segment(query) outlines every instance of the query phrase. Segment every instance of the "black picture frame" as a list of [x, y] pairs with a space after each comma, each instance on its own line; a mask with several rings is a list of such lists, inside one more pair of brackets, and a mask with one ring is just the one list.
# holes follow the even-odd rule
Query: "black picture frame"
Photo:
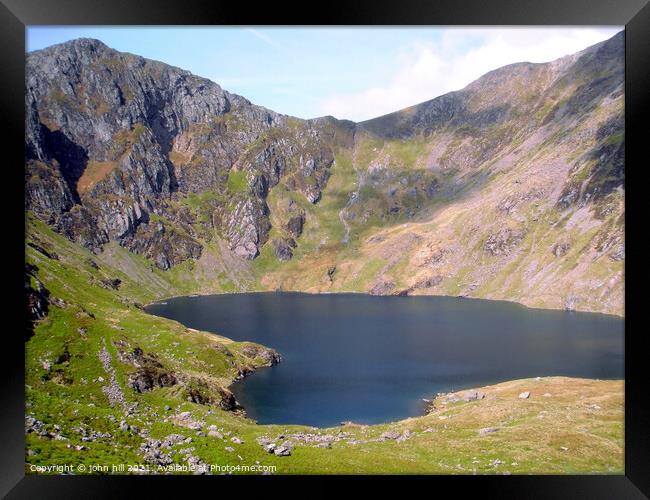
[[[9, 498], [74, 498], [131, 497], [135, 486], [162, 487], [168, 495], [197, 485], [185, 477], [172, 481], [170, 477], [90, 477], [24, 476], [24, 341], [22, 335], [23, 315], [24, 216], [23, 179], [25, 27], [31, 25], [433, 25], [625, 25], [626, 54], [625, 109], [626, 133], [626, 192], [625, 381], [625, 475], [610, 476], [413, 476], [409, 478], [425, 491], [439, 492], [442, 485], [453, 488], [454, 494], [473, 492], [489, 498], [643, 498], [650, 495], [650, 400], [646, 383], [644, 338], [646, 329], [641, 316], [642, 296], [643, 207], [642, 156], [650, 86], [650, 7], [645, 0], [494, 0], [487, 2], [460, 0], [340, 1], [298, 6], [273, 2], [255, 4], [192, 0], [120, 0], [109, 2], [98, 0], [2, 0], [0, 7], [0, 35], [2, 58], [0, 86], [3, 119], [0, 124], [4, 141], [2, 198], [3, 202], [4, 253], [16, 262], [7, 262], [5, 278], [8, 288], [5, 309], [13, 323], [3, 323], [2, 356], [1, 426], [0, 494]], [[300, 480], [300, 492], [308, 493], [314, 478], [260, 477], [251, 478], [214, 476], [200, 481], [221, 494], [229, 487], [241, 488], [245, 479], [272, 492], [288, 479]], [[342, 480], [356, 482], [366, 478], [319, 477], [335, 484]], [[394, 484], [405, 477], [382, 477], [382, 483]], [[401, 493], [417, 495], [416, 490], [405, 490]]]

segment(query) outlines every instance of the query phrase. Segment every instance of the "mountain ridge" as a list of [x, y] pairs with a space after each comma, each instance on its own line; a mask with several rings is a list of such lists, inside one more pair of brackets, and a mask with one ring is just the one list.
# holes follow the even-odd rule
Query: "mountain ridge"
[[[514, 198], [537, 198], [551, 193], [559, 213], [602, 204], [601, 212], [622, 214], [622, 191], [616, 200], [613, 193], [623, 186], [622, 56], [623, 32], [606, 41], [549, 63], [517, 63], [493, 70], [461, 89], [386, 115], [357, 123], [328, 116], [304, 120], [276, 113], [225, 90], [216, 83], [163, 63], [116, 51], [97, 40], [78, 39], [27, 54], [26, 209], [72, 240], [100, 254], [111, 241], [147, 258], [163, 271], [193, 260], [208, 275], [237, 258], [236, 272], [221, 270], [241, 290], [287, 288], [309, 291], [369, 291], [373, 293], [430, 293], [505, 298], [537, 306], [599, 310], [593, 292], [562, 290], [563, 298], [530, 298], [531, 291], [519, 289], [503, 294], [485, 288], [496, 263], [484, 264], [485, 253], [502, 259], [501, 274], [531, 233], [532, 218], [517, 222], [507, 212], [522, 202], [510, 200], [501, 229], [486, 233], [471, 258], [477, 262], [472, 283], [451, 283], [464, 270], [455, 263], [445, 273], [423, 274], [419, 256], [435, 234], [413, 232], [409, 263], [399, 265], [414, 271], [415, 281], [402, 283], [390, 275], [398, 257], [362, 242], [364, 237], [406, 228], [415, 221], [426, 222], [442, 205], [449, 205], [512, 170], [519, 143], [530, 154], [542, 147], [550, 159], [549, 137], [566, 150], [553, 180], [540, 180], [548, 174], [538, 171], [539, 186], [524, 193], [517, 187]], [[618, 279], [603, 311], [622, 311], [622, 266], [597, 272]], [[621, 218], [599, 237], [623, 259]], [[311, 276], [296, 262], [318, 262], [320, 276]], [[221, 290], [224, 283], [196, 285], [198, 290]], [[603, 225], [598, 216], [582, 214], [594, 224]], [[350, 248], [363, 249], [356, 263]], [[332, 181], [349, 191], [333, 191]], [[601, 125], [584, 127], [587, 120], [595, 120]], [[512, 181], [530, 184], [526, 177]], [[570, 243], [554, 241], [561, 249]]]

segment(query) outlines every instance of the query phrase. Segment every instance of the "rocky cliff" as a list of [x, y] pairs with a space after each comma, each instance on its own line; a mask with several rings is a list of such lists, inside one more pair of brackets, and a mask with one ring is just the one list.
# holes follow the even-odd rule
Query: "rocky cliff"
[[[97, 40], [81, 39], [29, 54], [27, 59], [26, 126], [26, 168], [27, 208], [74, 240], [98, 253], [106, 242], [115, 240], [131, 250], [151, 258], [159, 268], [166, 269], [185, 260], [200, 257], [202, 246], [199, 240], [211, 237], [206, 228], [219, 228], [237, 256], [252, 260], [266, 241], [269, 229], [266, 195], [285, 176], [311, 203], [318, 200], [333, 160], [327, 121], [305, 122], [274, 113], [226, 91], [214, 83], [174, 67], [110, 49]], [[187, 195], [200, 195], [200, 214], [192, 213]]]
[[518, 63], [490, 72], [466, 88], [392, 114], [358, 124], [327, 117], [308, 121], [286, 116], [255, 105], [208, 80], [162, 63], [113, 50], [96, 40], [80, 39], [28, 54], [26, 89], [26, 209], [69, 239], [99, 254], [107, 254], [115, 243], [167, 272], [182, 264], [199, 291], [243, 289], [350, 290], [390, 293], [451, 294], [514, 300], [535, 306], [605, 311], [623, 314], [624, 196], [623, 33], [579, 53], [545, 64]]

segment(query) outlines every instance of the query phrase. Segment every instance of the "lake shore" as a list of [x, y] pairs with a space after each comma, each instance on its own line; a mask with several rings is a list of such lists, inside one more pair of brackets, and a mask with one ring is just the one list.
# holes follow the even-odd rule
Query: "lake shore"
[[[443, 395], [435, 400], [435, 407], [428, 414], [385, 424], [369, 425], [347, 422], [335, 427], [319, 428], [300, 425], [263, 425], [242, 422], [235, 427], [236, 440], [244, 443], [234, 449], [242, 456], [254, 457], [277, 465], [279, 474], [377, 474], [396, 473], [419, 474], [622, 474], [624, 470], [624, 381], [553, 377], [538, 377], [504, 382]], [[198, 423], [204, 427], [216, 426], [220, 432], [231, 432], [226, 420], [214, 415], [193, 411], [186, 424], [190, 429]], [[227, 436], [223, 439], [208, 439], [207, 446], [216, 448], [230, 444]], [[287, 449], [287, 455], [272, 452]]]
[[[512, 299], [494, 298], [462, 295], [451, 295], [427, 293], [421, 292], [417, 294], [400, 295], [399, 293], [380, 295], [379, 296], [425, 297], [450, 297], [461, 298], [471, 300], [482, 300], [494, 302], [504, 302], [519, 305], [528, 309], [535, 310], [539, 310], [580, 312], [598, 314], [617, 317], [625, 319], [624, 310], [622, 313], [616, 312], [606, 312], [590, 309], [582, 309], [579, 307], [569, 310], [563, 307], [557, 307], [547, 306], [543, 307], [531, 305], [525, 301], [521, 301]], [[231, 291], [227, 292], [212, 290], [200, 290], [190, 294], [174, 294], [162, 297], [143, 304], [145, 308], [158, 303], [172, 299], [187, 296], [233, 295], [239, 295], [251, 293], [275, 293], [281, 291], [284, 293], [293, 293], [311, 295], [336, 295], [345, 294], [364, 295], [369, 296], [374, 294], [364, 291], [321, 291], [287, 290], [260, 289], [258, 290], [251, 290]]]
[[[449, 401], [448, 395], [426, 415], [381, 425], [363, 425], [350, 422], [338, 427], [316, 430], [297, 426], [255, 426], [250, 435], [275, 443], [290, 441], [293, 455], [282, 463], [285, 473], [321, 473], [325, 472], [378, 474], [386, 473], [469, 474], [622, 474], [624, 470], [623, 456], [624, 450], [624, 381], [584, 379], [561, 377], [544, 377], [516, 380], [457, 392], [458, 401]], [[465, 400], [462, 396], [479, 392], [480, 399]], [[362, 458], [368, 452], [376, 459], [366, 464]], [[324, 442], [330, 446], [325, 457], [319, 448]], [[311, 462], [317, 456], [316, 465]]]

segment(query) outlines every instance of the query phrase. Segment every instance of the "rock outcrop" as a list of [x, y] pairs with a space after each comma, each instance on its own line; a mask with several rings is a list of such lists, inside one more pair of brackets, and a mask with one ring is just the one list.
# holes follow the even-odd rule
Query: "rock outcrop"
[[48, 312], [48, 302], [49, 292], [47, 289], [36, 275], [37, 267], [30, 264], [25, 264], [25, 290], [26, 312], [26, 339], [32, 336], [35, 322], [45, 317]]
[[[282, 179], [313, 204], [319, 201], [333, 158], [331, 144], [332, 128], [337, 126], [337, 120], [299, 120], [275, 113], [228, 92], [215, 83], [168, 65], [111, 49], [98, 40], [80, 39], [30, 53], [27, 58], [26, 105], [26, 207], [69, 238], [98, 253], [108, 241], [117, 241], [130, 250], [151, 258], [160, 269], [167, 269], [187, 259], [198, 259], [203, 249], [198, 237], [202, 222], [185, 208], [188, 194], [213, 193], [200, 203], [211, 215], [208, 227], [222, 231], [235, 254], [245, 259], [256, 258], [270, 231], [269, 211], [265, 201], [270, 189]], [[298, 236], [302, 228], [295, 220], [291, 229]]]

